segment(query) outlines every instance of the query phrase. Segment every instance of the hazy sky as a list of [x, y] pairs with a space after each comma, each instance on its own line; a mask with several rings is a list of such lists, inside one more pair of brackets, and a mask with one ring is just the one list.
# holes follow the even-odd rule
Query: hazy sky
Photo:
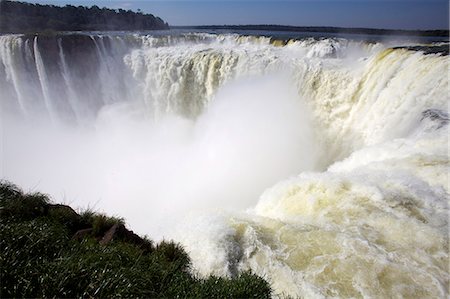
[[369, 27], [374, 28], [409, 29], [448, 29], [449, 23], [449, 5], [448, 0], [329, 0], [279, 0], [248, 0], [244, 1], [232, 0], [147, 0], [114, 1], [102, 0], [38, 0], [29, 2], [59, 5], [63, 6], [67, 4], [105, 7], [130, 9], [135, 10], [140, 9], [144, 12], [151, 13], [162, 18], [171, 25], [211, 25], [234, 24], [273, 24], [307, 26]]

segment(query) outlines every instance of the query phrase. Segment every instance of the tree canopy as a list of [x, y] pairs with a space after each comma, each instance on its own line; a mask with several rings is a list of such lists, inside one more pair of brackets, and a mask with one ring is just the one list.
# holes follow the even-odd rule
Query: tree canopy
[[445, 37], [449, 35], [449, 30], [407, 30], [385, 29], [363, 28], [325, 27], [327, 26], [299, 26], [279, 25], [262, 24], [258, 25], [211, 25], [189, 26], [175, 26], [172, 28], [204, 30], [245, 30], [268, 31], [300, 32], [305, 32], [336, 33], [355, 34], [372, 35], [395, 35], [418, 36], [426, 36]]
[[0, 0], [0, 32], [15, 33], [44, 31], [48, 30], [63, 31], [125, 30], [153, 30], [168, 29], [169, 25], [160, 18], [156, 17], [151, 14], [145, 14], [140, 11], [134, 12], [130, 10], [101, 8], [95, 5], [91, 7], [67, 5], [63, 7], [52, 5], [44, 5], [4, 0]]

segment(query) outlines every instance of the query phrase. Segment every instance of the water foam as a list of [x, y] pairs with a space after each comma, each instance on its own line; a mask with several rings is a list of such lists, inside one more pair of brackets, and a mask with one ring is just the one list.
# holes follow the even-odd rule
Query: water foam
[[[241, 269], [250, 269], [270, 280], [276, 293], [307, 297], [445, 297], [448, 292], [448, 208], [449, 202], [448, 167], [448, 57], [403, 49], [392, 49], [385, 44], [354, 42], [343, 39], [308, 39], [278, 42], [269, 38], [234, 35], [214, 35], [201, 33], [178, 36], [96, 35], [82, 37], [64, 36], [53, 39], [0, 36], [0, 77], [3, 133], [2, 176], [28, 188], [36, 188], [79, 206], [94, 205], [100, 209], [125, 216], [132, 227], [153, 237], [172, 236], [183, 243], [191, 254], [195, 271], [201, 274], [235, 275]], [[83, 49], [74, 50], [74, 44], [83, 44]]]

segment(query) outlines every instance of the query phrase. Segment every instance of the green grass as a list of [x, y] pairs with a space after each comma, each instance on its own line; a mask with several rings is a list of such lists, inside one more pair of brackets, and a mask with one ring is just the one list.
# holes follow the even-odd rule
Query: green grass
[[[47, 196], [39, 193], [25, 194], [17, 187], [8, 183], [0, 182], [0, 297], [57, 297], [66, 298], [89, 297], [104, 298], [117, 297], [214, 298], [270, 298], [271, 289], [265, 280], [249, 272], [244, 272], [231, 279], [212, 276], [206, 279], [201, 279], [190, 274], [191, 265], [189, 257], [179, 244], [165, 241], [155, 245], [150, 239], [137, 237], [125, 228], [123, 219], [106, 216], [89, 211], [78, 214], [69, 207], [52, 204]], [[112, 241], [104, 246], [98, 242], [115, 223], [120, 228]], [[74, 234], [81, 229], [87, 229], [88, 233], [81, 238], [73, 238]]]

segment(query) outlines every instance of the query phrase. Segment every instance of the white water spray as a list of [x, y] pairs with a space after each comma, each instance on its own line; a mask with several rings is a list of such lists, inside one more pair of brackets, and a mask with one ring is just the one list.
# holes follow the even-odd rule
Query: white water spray
[[52, 121], [57, 121], [57, 112], [56, 112], [50, 95], [48, 78], [42, 58], [39, 50], [38, 41], [37, 35], [34, 39], [34, 43], [33, 48], [35, 54], [35, 58], [36, 68], [39, 80], [41, 87], [44, 100], [46, 108]]
[[[3, 135], [2, 176], [26, 188], [47, 192], [76, 206], [89, 206], [126, 217], [131, 227], [154, 238], [173, 237], [185, 245], [192, 257], [195, 271], [201, 274], [234, 275], [238, 270], [249, 269], [269, 279], [276, 293], [307, 297], [445, 297], [448, 292], [448, 214], [449, 198], [448, 175], [448, 56], [390, 48], [385, 45], [351, 42], [344, 39], [304, 40], [281, 43], [264, 38], [223, 35], [194, 34], [176, 37], [106, 36], [77, 37], [84, 48], [77, 52], [63, 46], [74, 37], [64, 36], [55, 41], [56, 65], [49, 65], [52, 40], [41, 45], [35, 37], [32, 48], [18, 36], [1, 36], [0, 71]], [[25, 114], [33, 107], [34, 115], [32, 119]], [[29, 93], [22, 78], [29, 78]], [[58, 127], [51, 123], [53, 118], [62, 122]], [[53, 101], [55, 94], [60, 98], [56, 106]], [[69, 115], [75, 111], [75, 122]]]

